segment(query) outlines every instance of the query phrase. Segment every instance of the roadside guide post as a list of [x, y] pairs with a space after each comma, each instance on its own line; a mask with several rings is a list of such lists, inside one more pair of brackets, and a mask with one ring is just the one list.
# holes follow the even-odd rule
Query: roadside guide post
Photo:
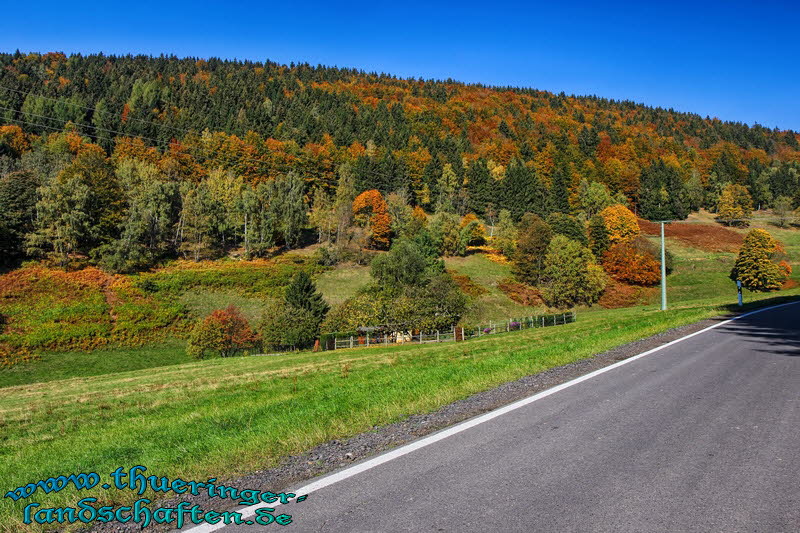
[[744, 306], [743, 305], [742, 283], [741, 280], [736, 280], [737, 289], [738, 297], [738, 306], [740, 307]]

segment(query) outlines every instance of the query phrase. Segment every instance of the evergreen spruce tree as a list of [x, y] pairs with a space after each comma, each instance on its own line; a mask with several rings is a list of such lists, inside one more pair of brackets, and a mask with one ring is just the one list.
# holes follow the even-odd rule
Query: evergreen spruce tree
[[543, 278], [545, 266], [544, 262], [547, 249], [553, 237], [553, 231], [549, 225], [537, 215], [528, 213], [522, 217], [519, 227], [517, 245], [514, 254], [513, 272], [520, 281], [534, 285], [538, 285]]
[[285, 303], [290, 306], [311, 312], [318, 320], [320, 324], [330, 308], [318, 291], [313, 281], [305, 271], [299, 271], [293, 278], [291, 282], [288, 286], [285, 293]]
[[610, 246], [609, 232], [605, 224], [604, 218], [598, 214], [592, 217], [589, 221], [589, 239], [590, 249], [596, 258], [601, 258], [605, 252]]
[[470, 211], [480, 216], [486, 215], [487, 206], [493, 202], [495, 193], [494, 181], [487, 167], [485, 160], [480, 159], [473, 162], [467, 170], [467, 180], [468, 206]]
[[570, 211], [569, 198], [569, 186], [571, 179], [568, 165], [564, 162], [560, 162], [557, 166], [553, 176], [552, 183], [549, 193], [549, 210], [552, 212], [568, 213]]
[[639, 197], [639, 204], [640, 216], [649, 220], [683, 220], [689, 215], [689, 200], [686, 187], [677, 169], [661, 160], [659, 160], [643, 170], [640, 178]]

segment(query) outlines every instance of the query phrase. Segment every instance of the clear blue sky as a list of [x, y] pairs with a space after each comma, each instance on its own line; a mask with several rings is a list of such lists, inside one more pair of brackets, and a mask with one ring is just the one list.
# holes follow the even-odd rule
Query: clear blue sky
[[444, 78], [495, 85], [510, 85], [629, 100], [731, 120], [800, 130], [800, 5], [797, 1], [721, 2], [620, 2], [615, 4], [551, 1], [546, 3], [497, 1], [452, 3], [392, 2], [388, 5], [361, 1], [337, 5], [330, 2], [189, 2], [183, 1], [82, 3], [45, 0], [41, 2], [12, 2], [5, 6], [0, 24], [0, 50], [162, 54], [324, 64], [385, 72], [405, 77]]

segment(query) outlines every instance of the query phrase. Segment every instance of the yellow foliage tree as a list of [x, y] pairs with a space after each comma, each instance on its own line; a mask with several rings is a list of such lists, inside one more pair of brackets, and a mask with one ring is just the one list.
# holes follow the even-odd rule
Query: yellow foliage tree
[[631, 241], [639, 234], [640, 230], [636, 216], [627, 208], [620, 204], [616, 204], [603, 209], [599, 214], [603, 219], [608, 230], [608, 235], [609, 239], [612, 244]]

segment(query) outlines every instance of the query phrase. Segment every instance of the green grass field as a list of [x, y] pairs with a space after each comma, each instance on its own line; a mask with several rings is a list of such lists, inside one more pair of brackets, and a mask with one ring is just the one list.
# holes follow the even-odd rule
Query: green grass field
[[[319, 353], [299, 353], [278, 357], [253, 357], [183, 363], [154, 371], [146, 369], [3, 388], [0, 419], [3, 429], [0, 475], [7, 489], [59, 474], [86, 471], [108, 473], [120, 466], [146, 465], [152, 473], [186, 479], [223, 478], [274, 465], [280, 457], [297, 453], [331, 439], [350, 436], [378, 425], [399, 420], [411, 413], [426, 412], [476, 392], [533, 373], [578, 360], [629, 341], [718, 314], [723, 309], [713, 304], [661, 312], [630, 309], [584, 313], [575, 324], [495, 335], [455, 344], [343, 350]], [[21, 506], [6, 499], [0, 501], [0, 521], [8, 531], [18, 531]], [[65, 505], [76, 502], [76, 492], [65, 491], [37, 499], [43, 505]], [[81, 492], [81, 496], [95, 495], [108, 504], [130, 501], [129, 494], [102, 490]]]

